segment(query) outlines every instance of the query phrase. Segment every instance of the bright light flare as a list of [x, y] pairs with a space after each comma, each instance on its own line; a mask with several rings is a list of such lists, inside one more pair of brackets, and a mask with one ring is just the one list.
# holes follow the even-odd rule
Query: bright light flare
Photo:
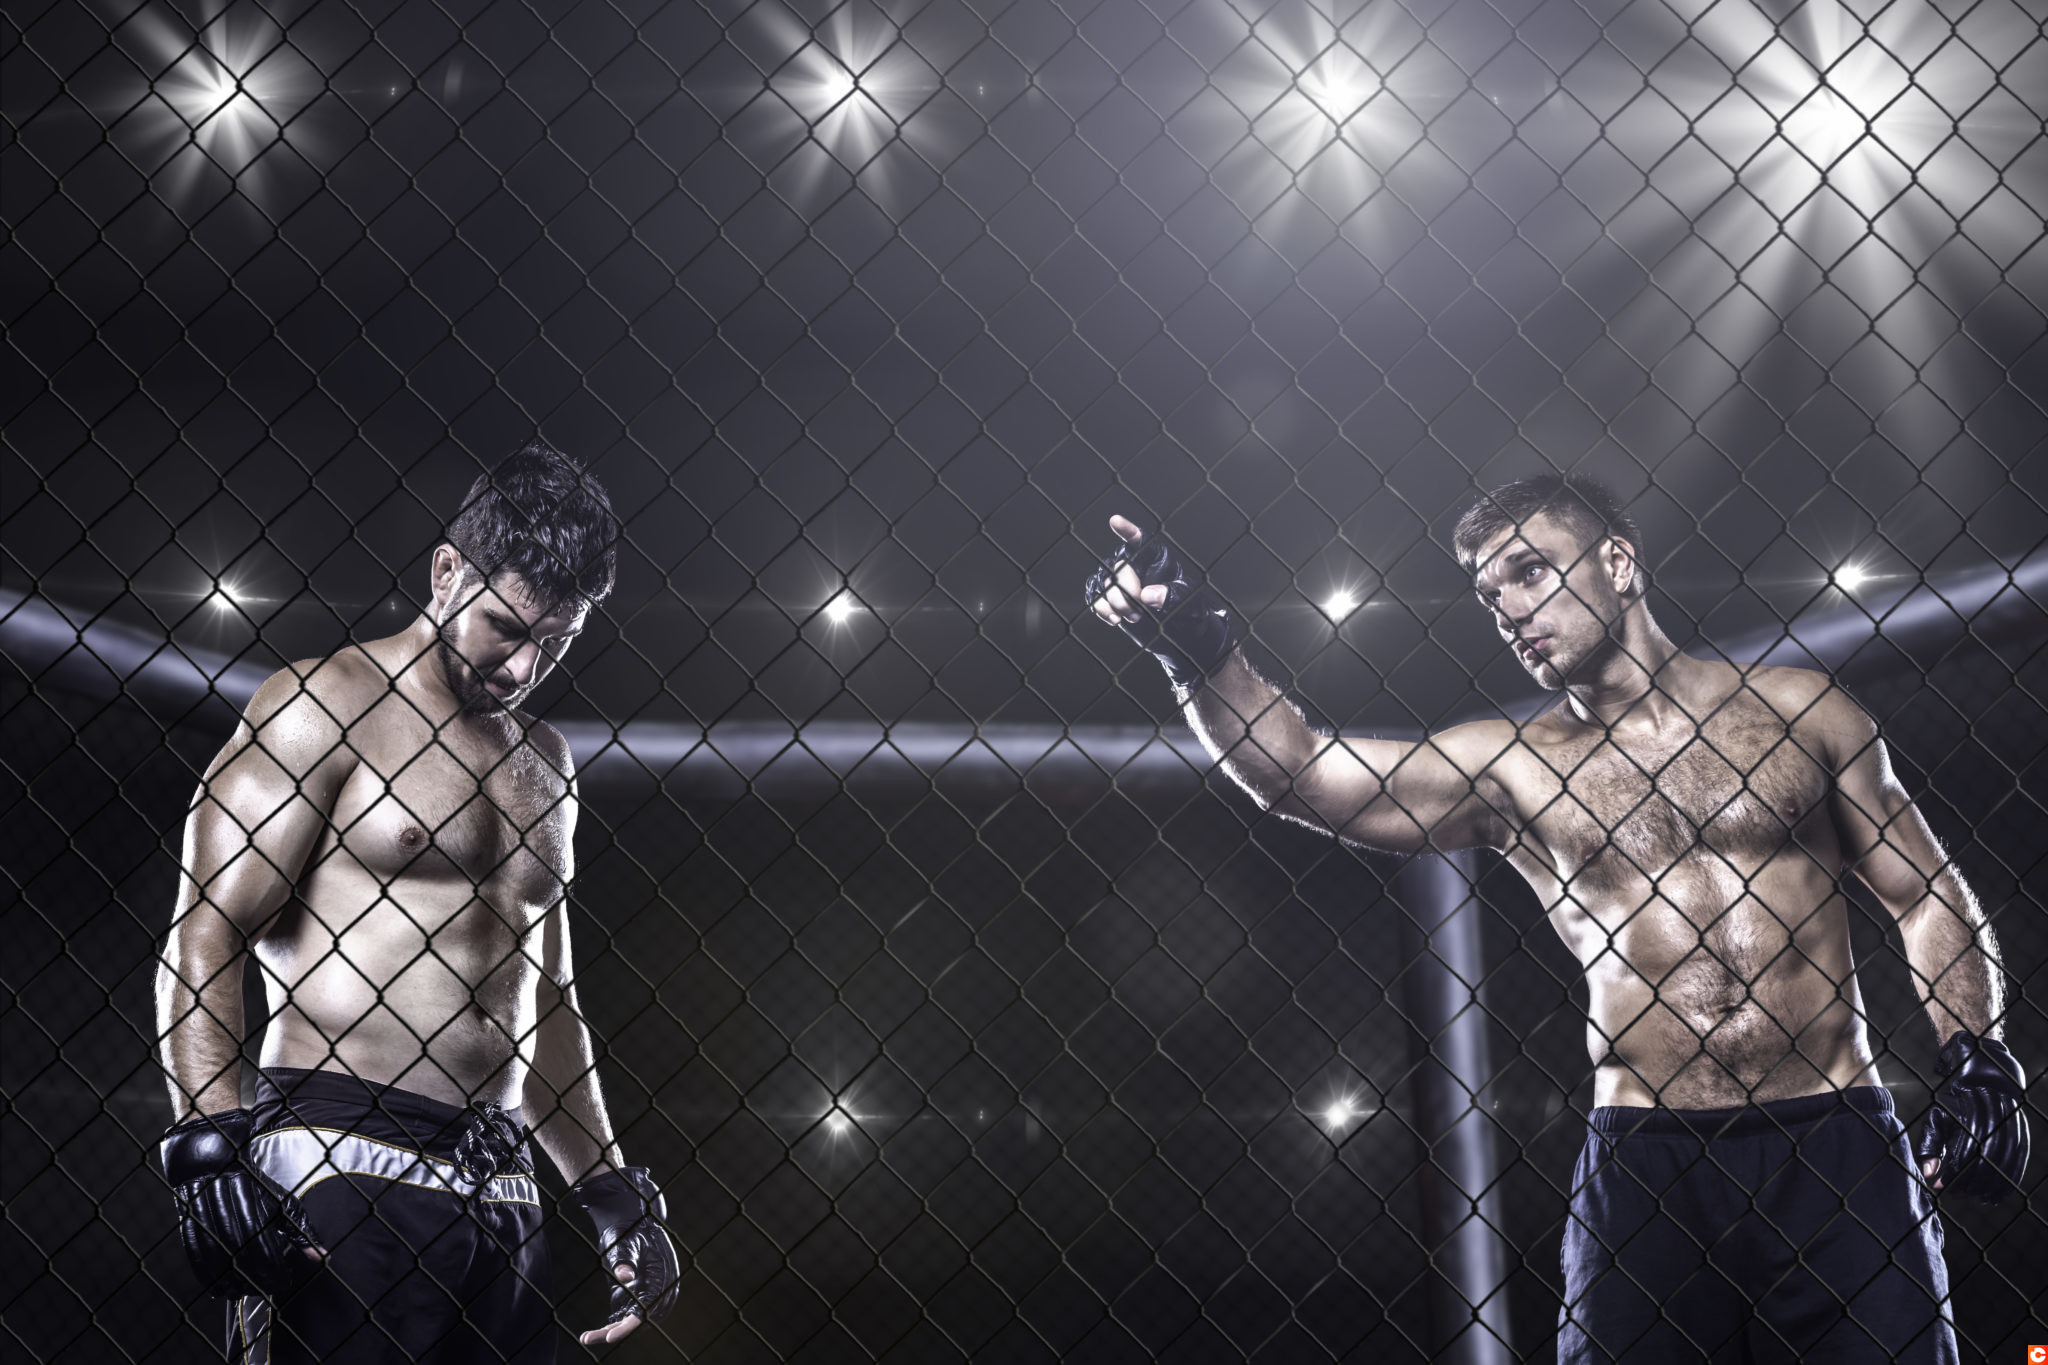
[[853, 1130], [854, 1117], [842, 1105], [835, 1105], [831, 1111], [823, 1118], [823, 1125], [829, 1137], [836, 1138], [844, 1137]]
[[[1374, 187], [1375, 169], [1397, 159], [1421, 133], [1415, 111], [1430, 113], [1443, 104], [1440, 92], [1425, 90], [1392, 91], [1382, 70], [1396, 67], [1413, 42], [1401, 43], [1390, 7], [1369, 7], [1340, 21], [1326, 7], [1314, 4], [1274, 7], [1250, 25], [1249, 60], [1227, 62], [1212, 74], [1212, 83], [1250, 123], [1256, 144], [1270, 154], [1265, 160], [1273, 193], [1296, 183], [1338, 221]], [[1248, 164], [1237, 169], [1240, 175], [1255, 174]]]
[[899, 134], [900, 126], [927, 101], [938, 85], [938, 75], [901, 40], [901, 30], [877, 12], [843, 5], [817, 28], [774, 77], [773, 88], [808, 127], [817, 143], [850, 170], [859, 171]]
[[1866, 585], [1874, 577], [1865, 566], [1854, 563], [1846, 563], [1833, 571], [1829, 577], [1830, 585], [1845, 593], [1853, 593]]
[[271, 88], [274, 82], [253, 74], [261, 52], [225, 53], [210, 45], [216, 24], [156, 81], [156, 91], [189, 132], [192, 142], [232, 175], [247, 168], [282, 135], [280, 126], [265, 107], [264, 96], [285, 93]]
[[1347, 1091], [1334, 1096], [1317, 1116], [1325, 1129], [1331, 1136], [1336, 1136], [1368, 1117], [1373, 1111], [1373, 1107], [1358, 1091]]
[[842, 593], [827, 603], [823, 611], [828, 622], [834, 625], [845, 625], [860, 608], [858, 600], [850, 593]]
[[155, 98], [121, 111], [107, 111], [107, 121], [122, 120], [121, 137], [132, 140], [130, 149], [177, 194], [203, 183], [214, 168], [236, 178], [256, 167], [266, 153], [287, 136], [294, 119], [325, 85], [318, 71], [285, 40], [281, 27], [258, 7], [243, 6], [224, 11], [195, 28], [162, 7], [144, 7], [126, 25], [139, 53], [159, 72], [150, 83]]
[[1297, 82], [1297, 88], [1328, 120], [1335, 130], [1342, 130], [1381, 88], [1380, 78], [1356, 52], [1342, 42], [1335, 42], [1303, 72]]
[[1340, 590], [1328, 597], [1323, 604], [1322, 610], [1333, 622], [1340, 622], [1356, 611], [1361, 604], [1357, 597], [1347, 590]]

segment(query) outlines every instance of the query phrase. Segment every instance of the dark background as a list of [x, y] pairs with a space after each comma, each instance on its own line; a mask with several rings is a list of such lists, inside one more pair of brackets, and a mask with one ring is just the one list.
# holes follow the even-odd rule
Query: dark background
[[[1253, 623], [1253, 651], [1326, 725], [1408, 732], [1531, 699], [1443, 546], [1475, 487], [1551, 468], [1593, 471], [1635, 500], [1667, 630], [1694, 649], [1754, 658], [1796, 620], [1878, 630], [1900, 593], [2038, 573], [2043, 542], [2048, 40], [2016, 3], [1159, 3], [131, 5], [6, 3], [0, 71], [4, 403], [5, 1013], [0, 1015], [6, 1331], [34, 1359], [196, 1359], [201, 1347], [151, 1146], [169, 1111], [151, 1054], [150, 973], [174, 889], [178, 821], [251, 676], [409, 621], [440, 520], [478, 470], [536, 432], [593, 464], [628, 524], [619, 587], [538, 708], [570, 730], [585, 768], [577, 931], [583, 995], [628, 1153], [660, 1172], [692, 1270], [681, 1312], [622, 1359], [1426, 1359], [1446, 1327], [1427, 1302], [1429, 1152], [1417, 1141], [1409, 977], [1423, 948], [1383, 888], [1394, 866], [1264, 818], [1188, 745], [1155, 668], [1078, 608], [1110, 511], [1169, 526]], [[2012, 988], [2009, 1039], [2030, 1066], [2048, 1065], [2040, 840], [2048, 671], [2038, 593], [1837, 659], [1996, 923]], [[1525, 1262], [1507, 1287], [1515, 1352], [1551, 1350], [1560, 1219], [1590, 1091], [1576, 969], [1515, 877], [1481, 862], [1493, 1082], [1477, 1098], [1511, 1141], [1498, 1215]], [[2048, 1330], [2037, 1292], [2048, 1246], [2038, 1157], [2025, 1205], [1945, 1210], [1965, 1357], [2009, 1358]], [[1922, 1106], [1933, 1044], [1880, 911], [1856, 926], [1874, 1042], [1904, 1107]], [[564, 1225], [565, 1321], [594, 1321], [598, 1299]], [[1316, 1116], [1346, 1092], [1371, 1111], [1336, 1144]], [[171, 659], [219, 676], [210, 698]]]

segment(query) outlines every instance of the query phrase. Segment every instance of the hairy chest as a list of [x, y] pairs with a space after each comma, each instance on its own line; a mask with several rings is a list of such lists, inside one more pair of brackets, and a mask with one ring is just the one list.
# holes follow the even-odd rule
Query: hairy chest
[[1774, 716], [1743, 714], [1715, 721], [1661, 744], [1618, 744], [1610, 740], [1557, 744], [1540, 754], [1548, 780], [1539, 784], [1544, 801], [1532, 824], [1562, 889], [1580, 898], [1610, 899], [1633, 887], [1664, 886], [1694, 863], [1743, 878], [1788, 849], [1810, 849], [1829, 836], [1825, 822], [1831, 782], [1821, 754]]

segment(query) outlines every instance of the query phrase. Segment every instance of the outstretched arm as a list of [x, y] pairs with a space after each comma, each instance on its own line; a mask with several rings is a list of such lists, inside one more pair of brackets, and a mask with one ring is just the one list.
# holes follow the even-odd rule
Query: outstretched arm
[[1337, 738], [1317, 733], [1277, 686], [1259, 675], [1236, 647], [1227, 609], [1201, 582], [1201, 573], [1171, 548], [1132, 555], [1146, 536], [1141, 527], [1118, 515], [1109, 524], [1128, 549], [1090, 580], [1091, 608], [1098, 617], [1141, 639], [1165, 664], [1197, 737], [1233, 778], [1267, 809], [1356, 843], [1399, 853], [1505, 846], [1512, 828], [1511, 805], [1495, 769], [1515, 740], [1514, 728], [1505, 722], [1459, 726], [1419, 743]]
[[1277, 686], [1263, 677], [1237, 652], [1188, 699], [1185, 715], [1198, 737], [1234, 780], [1267, 809], [1359, 844], [1400, 854], [1503, 846], [1509, 838], [1508, 799], [1492, 769], [1512, 742], [1512, 729], [1485, 723], [1456, 727], [1419, 742], [1333, 737], [1316, 732]]

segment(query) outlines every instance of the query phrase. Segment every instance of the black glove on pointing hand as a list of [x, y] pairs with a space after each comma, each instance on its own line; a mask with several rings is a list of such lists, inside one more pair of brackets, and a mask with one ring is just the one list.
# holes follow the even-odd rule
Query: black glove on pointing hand
[[[611, 1285], [609, 1325], [634, 1315], [644, 1322], [658, 1321], [671, 1310], [679, 1294], [679, 1266], [676, 1251], [663, 1225], [666, 1203], [644, 1167], [624, 1167], [592, 1177], [570, 1188], [567, 1196], [590, 1216], [597, 1230], [601, 1260]], [[635, 1276], [629, 1284], [618, 1283], [611, 1273], [620, 1264], [630, 1265]]]
[[296, 1198], [274, 1192], [242, 1160], [255, 1123], [249, 1110], [238, 1109], [197, 1116], [168, 1130], [161, 1141], [162, 1160], [176, 1200], [180, 1236], [187, 1258], [206, 1292], [225, 1299], [255, 1294], [275, 1296], [289, 1293], [318, 1271], [321, 1264], [315, 1237]]
[[1935, 1068], [1942, 1081], [1934, 1091], [1932, 1108], [1915, 1144], [1915, 1155], [1923, 1161], [1938, 1158], [1941, 1164], [1932, 1179], [1943, 1187], [1980, 1200], [1994, 1200], [2018, 1185], [2024, 1174], [2030, 1147], [2029, 1123], [2024, 1108], [2025, 1074], [2003, 1042], [1958, 1031], [1939, 1052]]
[[1085, 600], [1091, 608], [1117, 585], [1117, 570], [1128, 563], [1143, 588], [1165, 587], [1167, 600], [1156, 608], [1139, 605], [1141, 620], [1118, 619], [1124, 633], [1158, 659], [1174, 686], [1184, 694], [1191, 692], [1235, 649], [1240, 640], [1236, 617], [1206, 584], [1202, 571], [1161, 537], [1149, 535], [1138, 541], [1125, 544], [1093, 573], [1084, 587]]

